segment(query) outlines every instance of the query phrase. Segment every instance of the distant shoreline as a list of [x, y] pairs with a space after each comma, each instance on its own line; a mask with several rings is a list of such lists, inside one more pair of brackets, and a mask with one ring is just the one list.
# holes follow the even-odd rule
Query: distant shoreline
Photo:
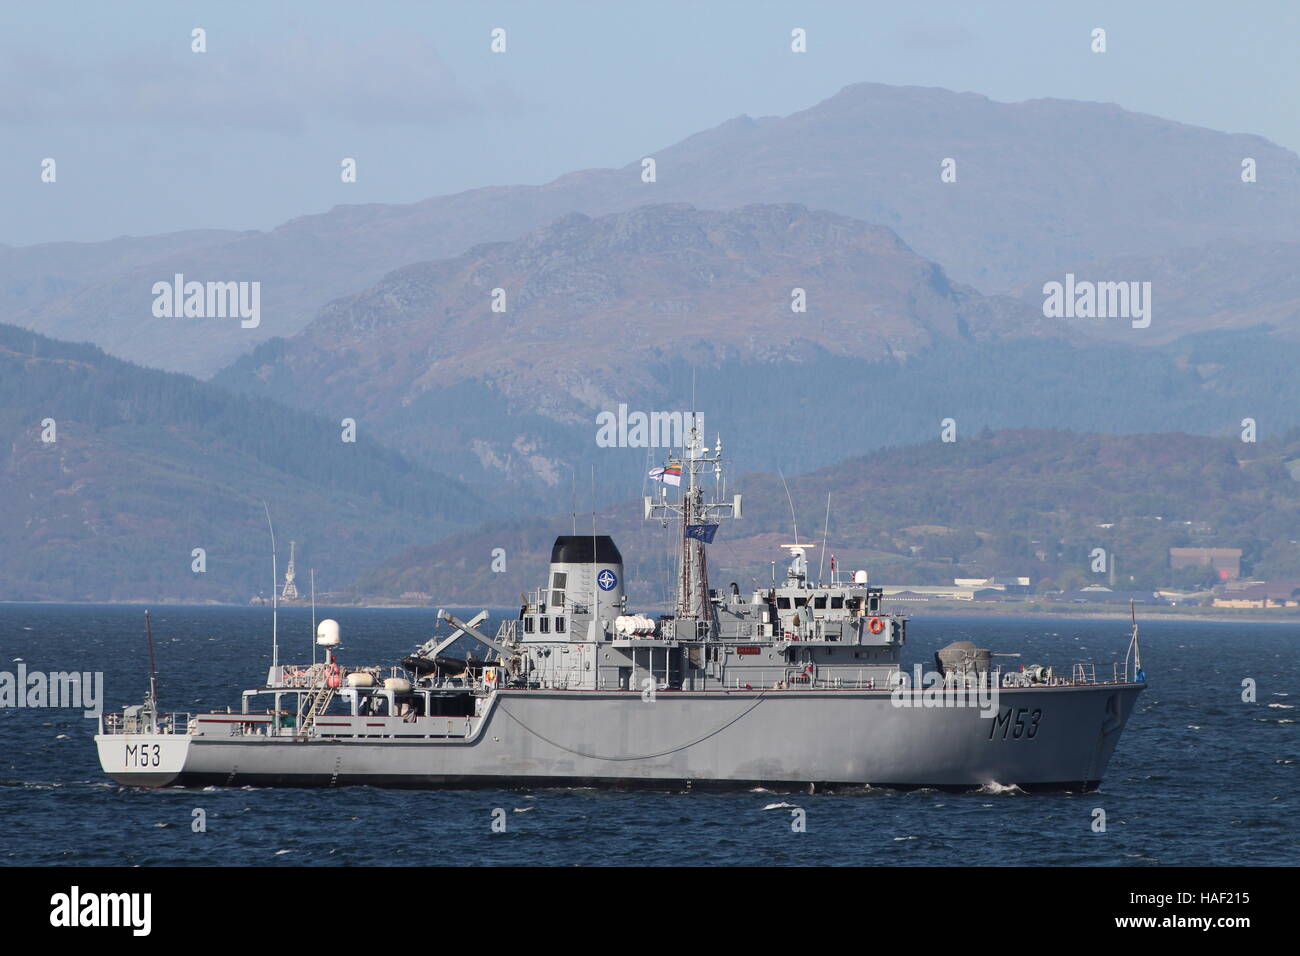
[[[1248, 613], [1257, 609], [1220, 609], [1217, 613], [1198, 613], [1186, 610], [1146, 607], [1137, 609], [1137, 619], [1139, 623], [1161, 620], [1188, 622], [1260, 624], [1282, 624], [1293, 623], [1300, 627], [1300, 609], [1258, 609], [1261, 613]], [[1010, 611], [1005, 608], [981, 607], [976, 608], [922, 607], [914, 611], [902, 610], [908, 617], [975, 617], [979, 616], [1055, 620], [1116, 620], [1131, 621], [1129, 610], [1092, 609], [1056, 611], [1042, 609]], [[1241, 614], [1245, 610], [1249, 616]]]
[[[1130, 620], [1128, 608], [1071, 605], [1058, 609], [1040, 604], [1024, 605], [987, 602], [933, 602], [889, 602], [887, 598], [883, 610], [913, 618], [936, 617], [990, 617], [1059, 620]], [[1300, 608], [1250, 609], [1190, 609], [1154, 606], [1137, 607], [1138, 622], [1157, 620], [1253, 624], [1300, 624]], [[270, 611], [270, 605], [172, 601], [68, 602], [0, 600], [0, 608], [8, 606], [43, 606], [174, 608], [184, 607], [242, 609]], [[453, 609], [484, 606], [451, 602], [438, 605], [391, 602], [371, 602], [351, 604], [316, 604], [317, 611], [328, 610], [422, 610], [434, 615], [439, 607]], [[667, 605], [641, 605], [639, 611], [658, 614], [672, 611]], [[279, 604], [280, 609], [310, 609], [310, 603]], [[511, 610], [503, 607], [488, 607], [490, 611]]]

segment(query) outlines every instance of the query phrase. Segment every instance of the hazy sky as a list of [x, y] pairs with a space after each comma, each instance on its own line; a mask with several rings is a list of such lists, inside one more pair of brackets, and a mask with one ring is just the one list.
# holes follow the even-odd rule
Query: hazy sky
[[[156, 2], [85, 2], [5, 3], [0, 22], [0, 242], [13, 244], [106, 238], [196, 228], [263, 229], [344, 203], [406, 202], [484, 185], [545, 182], [573, 169], [622, 165], [737, 115], [783, 115], [811, 106], [849, 84], [863, 81], [945, 87], [1008, 101], [1052, 97], [1115, 102], [1126, 108], [1224, 131], [1257, 133], [1300, 152], [1300, 5], [1292, 0], [1247, 3], [1147, 2], [832, 3], [578, 2]], [[340, 160], [358, 160], [358, 183], [340, 183]], [[1108, 53], [1089, 52], [1092, 28], [1107, 29]], [[807, 30], [808, 53], [790, 53], [790, 31]], [[207, 30], [207, 53], [190, 52], [192, 28]], [[507, 53], [490, 52], [490, 31], [507, 30]], [[57, 161], [57, 183], [40, 182], [41, 160]]]

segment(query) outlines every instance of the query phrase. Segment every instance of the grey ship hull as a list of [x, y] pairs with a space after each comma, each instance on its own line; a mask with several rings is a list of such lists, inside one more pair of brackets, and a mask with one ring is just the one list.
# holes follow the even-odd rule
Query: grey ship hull
[[[594, 786], [644, 789], [801, 788], [860, 786], [966, 789], [995, 784], [1031, 790], [1085, 791], [1097, 788], [1143, 684], [1006, 688], [1000, 691], [997, 717], [982, 717], [975, 707], [897, 707], [888, 691], [746, 691], [662, 692], [651, 702], [634, 692], [498, 691], [466, 737], [372, 737], [295, 739], [291, 736], [217, 738], [184, 734], [109, 734], [96, 737], [103, 768], [119, 783], [136, 786], [336, 786], [356, 784], [416, 788]], [[147, 766], [128, 766], [126, 747], [155, 746]]]

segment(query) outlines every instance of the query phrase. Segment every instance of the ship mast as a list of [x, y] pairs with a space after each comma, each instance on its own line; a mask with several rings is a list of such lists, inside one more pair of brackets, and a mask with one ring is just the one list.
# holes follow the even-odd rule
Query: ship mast
[[[668, 463], [680, 467], [683, 491], [679, 502], [668, 501], [666, 482], [660, 487], [658, 499], [645, 497], [645, 518], [660, 518], [666, 528], [670, 520], [677, 524], [681, 535], [675, 613], [678, 622], [677, 637], [685, 639], [708, 639], [716, 633], [716, 614], [709, 598], [706, 541], [690, 531], [718, 522], [723, 517], [737, 518], [741, 517], [741, 496], [737, 494], [727, 501], [722, 462], [722, 444], [719, 436], [713, 449], [704, 448], [700, 416], [692, 412], [683, 456]], [[704, 482], [705, 472], [713, 472], [715, 489], [713, 495], [706, 495]]]

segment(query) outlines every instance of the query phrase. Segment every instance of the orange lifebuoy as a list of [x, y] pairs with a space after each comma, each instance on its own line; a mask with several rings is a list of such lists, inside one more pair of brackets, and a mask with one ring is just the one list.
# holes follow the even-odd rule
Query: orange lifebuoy
[[877, 617], [872, 617], [869, 622], [868, 627], [871, 633], [878, 635], [884, 630], [884, 623]]

